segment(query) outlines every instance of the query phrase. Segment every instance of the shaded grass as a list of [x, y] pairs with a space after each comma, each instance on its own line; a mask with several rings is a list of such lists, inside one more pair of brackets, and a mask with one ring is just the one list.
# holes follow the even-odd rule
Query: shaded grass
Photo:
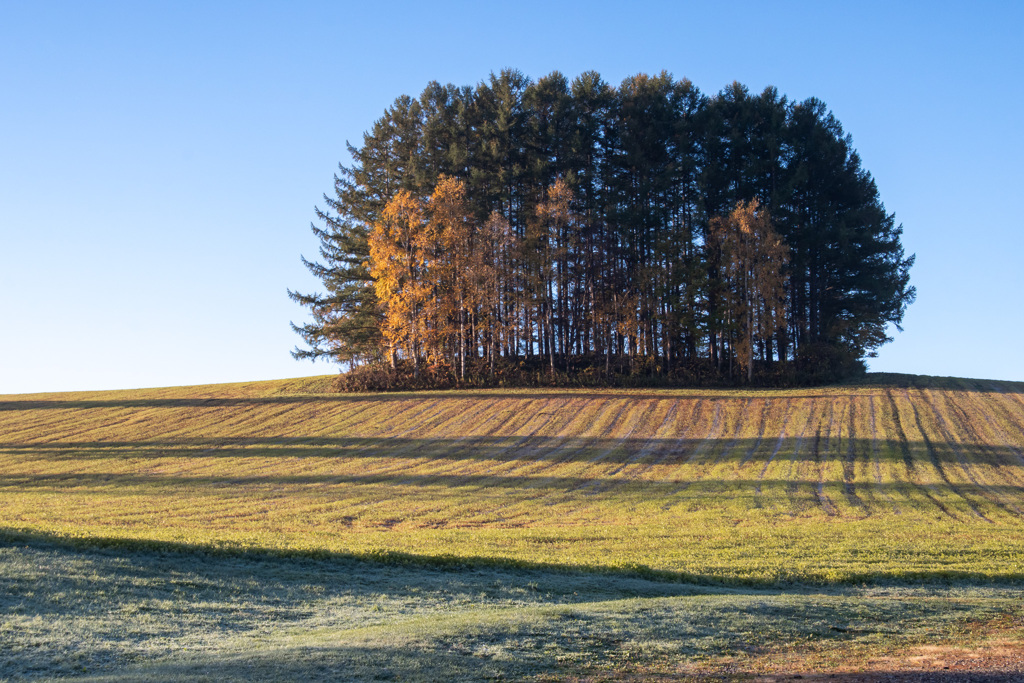
[[0, 546], [0, 668], [9, 679], [82, 675], [91, 680], [251, 680], [255, 679], [410, 680], [515, 680], [607, 675], [632, 669], [669, 674], [715, 672], [727, 661], [732, 671], [750, 675], [778, 665], [778, 653], [798, 653], [801, 666], [827, 666], [839, 656], [900, 650], [914, 644], [968, 639], [971, 624], [999, 619], [1020, 625], [1024, 612], [1017, 587], [890, 586], [775, 590], [729, 589], [569, 572], [495, 568], [454, 570], [351, 560], [102, 549], [84, 550], [33, 542]]

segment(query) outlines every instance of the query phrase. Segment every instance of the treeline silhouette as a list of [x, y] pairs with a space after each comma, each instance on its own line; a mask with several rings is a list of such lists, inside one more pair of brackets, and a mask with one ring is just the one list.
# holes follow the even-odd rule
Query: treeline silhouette
[[419, 97], [400, 96], [349, 151], [354, 162], [341, 168], [312, 229], [321, 241], [320, 259], [302, 261], [324, 283], [325, 293], [289, 293], [310, 310], [313, 320], [295, 328], [309, 346], [292, 352], [299, 358], [330, 357], [349, 368], [338, 385], [349, 390], [500, 384], [785, 384], [835, 380], [861, 370], [914, 299], [901, 233], [840, 124], [820, 100], [790, 101], [772, 87], [755, 96], [737, 82], [711, 97], [669, 74], [632, 76], [615, 89], [591, 71], [570, 82], [557, 71], [534, 82], [516, 70], [505, 70], [472, 88], [430, 83]]

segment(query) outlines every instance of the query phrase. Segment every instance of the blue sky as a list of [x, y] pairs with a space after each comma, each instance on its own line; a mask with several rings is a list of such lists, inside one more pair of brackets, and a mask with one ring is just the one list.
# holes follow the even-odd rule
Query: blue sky
[[904, 246], [919, 259], [911, 274], [919, 296], [905, 318], [905, 330], [870, 363], [872, 370], [1024, 380], [1022, 293], [1024, 289], [1024, 219], [1017, 205], [1023, 182], [1024, 4], [1008, 2], [953, 3], [599, 3], [227, 3], [0, 2], [0, 393], [179, 385], [334, 373], [334, 365], [295, 362], [288, 353], [299, 341], [287, 323], [305, 320], [305, 311], [287, 299], [286, 289], [314, 290], [318, 283], [302, 268], [299, 255], [316, 256], [317, 243], [308, 226], [346, 151], [399, 94], [417, 95], [430, 80], [472, 85], [510, 66], [536, 78], [557, 69], [570, 77], [596, 69], [612, 84], [638, 72], [668, 71], [712, 94], [736, 79], [756, 92], [771, 84], [792, 99], [821, 98], [843, 122], [889, 209], [904, 226]]

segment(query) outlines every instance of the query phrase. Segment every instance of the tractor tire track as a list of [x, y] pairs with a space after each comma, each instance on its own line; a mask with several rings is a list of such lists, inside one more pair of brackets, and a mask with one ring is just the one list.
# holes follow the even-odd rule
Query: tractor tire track
[[[1017, 489], [1021, 488], [1022, 480], [1014, 471], [1015, 467], [1005, 464], [1005, 458], [1001, 457], [996, 447], [986, 442], [972, 422], [963, 407], [958, 404], [949, 392], [941, 392], [940, 395], [956, 428], [972, 440], [974, 446], [980, 453], [985, 455], [1001, 481]], [[1018, 516], [1022, 515], [1021, 509], [988, 483], [980, 485], [998, 500], [1004, 501], [1001, 505], [1008, 511], [1012, 510]], [[971, 414], [982, 416], [990, 427], [996, 427], [984, 406], [978, 406]], [[963, 439], [954, 439], [950, 435], [949, 442], [962, 458]], [[957, 396], [963, 396], [966, 400], [974, 402], [967, 390], [958, 392]]]
[[877, 489], [880, 494], [892, 507], [894, 514], [901, 514], [900, 510], [892, 497], [885, 489], [882, 478], [878, 445], [879, 437], [876, 415], [875, 402], [875, 395], [869, 396], [871, 441], [871, 449], [870, 453], [874, 478]]
[[762, 507], [761, 501], [762, 493], [762, 483], [767, 472], [782, 448], [787, 438], [787, 430], [790, 420], [795, 409], [796, 401], [794, 400], [786, 402], [783, 414], [783, 421], [780, 430], [780, 434], [773, 450], [767, 459], [758, 475], [754, 490], [755, 496], [755, 507]]
[[726, 460], [728, 456], [737, 446], [740, 440], [740, 435], [747, 421], [747, 413], [753, 399], [747, 398], [742, 406], [738, 411], [729, 411], [735, 414], [735, 421], [732, 431], [732, 438], [724, 446], [712, 451], [716, 454], [713, 459], [707, 463], [704, 469], [704, 473], [708, 474], [721, 463]]
[[942, 463], [934, 443], [928, 436], [922, 422], [919, 409], [910, 396], [909, 390], [904, 390], [904, 395], [911, 407], [914, 414], [917, 427], [921, 435], [932, 465], [936, 470], [942, 480], [953, 493], [963, 500], [976, 516], [988, 522], [993, 523], [981, 510], [978, 505], [968, 498], [959, 486], [951, 481]]
[[[505, 476], [527, 465], [520, 457], [513, 457], [502, 463], [502, 456], [512, 452], [531, 442], [538, 432], [548, 425], [553, 419], [554, 411], [548, 410], [556, 399], [546, 398], [538, 411], [529, 410], [535, 405], [533, 401], [527, 404], [521, 414], [526, 416], [526, 420], [513, 429], [517, 430], [531, 424], [535, 423], [532, 429], [525, 434], [511, 436], [516, 440], [506, 446], [495, 448], [490, 452], [488, 459], [496, 463], [484, 471], [477, 471], [465, 478], [469, 480], [484, 477], [492, 479]], [[536, 420], [540, 415], [546, 415], [546, 420]], [[451, 485], [458, 485], [456, 479]]]
[[[625, 434], [616, 438], [611, 444], [589, 459], [592, 468], [597, 468], [632, 435], [643, 422], [642, 418], [651, 410], [651, 406], [645, 406], [639, 416], [633, 420], [631, 425]], [[607, 477], [607, 470], [599, 474], [595, 473], [589, 482], [581, 483], [571, 488], [570, 491], [581, 491], [585, 493], [596, 493], [604, 489], [602, 478]], [[618, 422], [621, 417], [621, 409], [613, 423]], [[630, 411], [637, 409], [634, 404]]]
[[[474, 458], [458, 457], [464, 454], [471, 453], [475, 444], [469, 441], [475, 438], [478, 443], [486, 441], [486, 435], [497, 430], [502, 426], [500, 418], [507, 415], [509, 411], [501, 400], [497, 403], [489, 405], [477, 402], [464, 406], [456, 406], [462, 419], [450, 420], [442, 424], [445, 430], [431, 429], [432, 435], [405, 456], [425, 448], [430, 453], [429, 472], [418, 473], [417, 477], [427, 476], [438, 477], [450, 474], [473, 464], [465, 462]], [[490, 429], [482, 434], [464, 434], [452, 440], [445, 435], [460, 432], [467, 422], [472, 422], [482, 427], [490, 425]], [[409, 470], [419, 469], [419, 465], [410, 463]]]
[[[856, 432], [857, 404], [853, 397], [849, 396], [846, 401], [845, 411], [847, 415], [846, 428], [846, 452], [843, 464], [843, 490], [849, 504], [854, 507], [858, 507], [865, 511], [869, 510], [862, 499], [858, 496], [856, 486], [856, 469], [858, 458]], [[865, 448], [865, 469], [867, 465], [868, 456]]]
[[[897, 405], [891, 389], [886, 389], [886, 395], [888, 399], [898, 439], [898, 444], [902, 455], [908, 483], [916, 484], [917, 472], [914, 460], [909, 446], [909, 442], [902, 424]], [[929, 500], [945, 514], [951, 518], [959, 520], [958, 516], [953, 513], [937, 498], [934, 486], [922, 482], [916, 486], [925, 496]]]
[[[1001, 468], [1011, 468], [1020, 469], [1024, 468], [1024, 450], [1016, 444], [1002, 427], [989, 415], [984, 415], [989, 427], [1002, 443], [1005, 450], [1014, 456], [1016, 463], [1006, 463], [1001, 454], [997, 454], [997, 458], [1001, 464]], [[1021, 477], [1013, 474], [1012, 478], [1019, 483], [1022, 483]]]
[[[587, 496], [603, 492], [613, 487], [597, 475], [588, 478], [576, 476], [583, 480], [579, 485], [559, 490], [553, 494], [550, 483], [559, 481], [560, 476], [538, 477], [533, 481], [526, 482], [517, 488], [521, 495], [497, 507], [489, 509], [489, 514], [496, 515], [507, 509], [536, 501], [543, 498], [550, 498], [554, 495], [558, 499], [550, 501], [549, 506], [563, 501], [574, 493], [582, 493]], [[614, 425], [620, 421], [623, 412], [628, 408], [630, 412], [638, 409], [642, 412], [638, 419], [633, 420], [628, 432], [617, 440], [597, 457], [590, 457], [584, 465], [585, 469], [593, 469], [605, 457], [612, 452], [632, 434], [643, 421], [642, 417], [657, 407], [657, 401], [646, 402], [641, 408], [636, 403], [626, 400], [609, 424]], [[572, 451], [566, 448], [560, 460], [572, 458], [580, 450]], [[580, 413], [576, 413], [576, 418], [563, 425], [561, 432], [563, 433], [580, 418]], [[525, 491], [535, 491], [531, 494], [522, 495]], [[557, 466], [558, 462], [552, 462], [549, 466]], [[594, 420], [591, 424], [600, 422], [600, 420]], [[518, 474], [525, 477], [529, 475]]]
[[[670, 459], [688, 451], [687, 444], [692, 430], [703, 418], [707, 403], [706, 399], [696, 399], [695, 401], [686, 401], [691, 404], [691, 409], [688, 415], [678, 416], [674, 426], [679, 424], [680, 419], [684, 420], [685, 425], [682, 431], [672, 440], [666, 439], [666, 443], [659, 448], [663, 452], [651, 462], [641, 471], [637, 473], [637, 477], [663, 465], [671, 465]], [[676, 449], [682, 443], [683, 449]]]
[[[393, 436], [382, 436], [380, 432], [370, 434], [368, 430], [351, 429], [352, 436], [344, 437], [347, 443], [323, 448], [319, 454], [320, 458], [332, 458], [335, 462], [335, 469], [358, 462], [361, 474], [374, 473], [374, 463], [379, 467], [385, 466], [382, 460], [373, 463], [367, 462], [366, 457], [371, 451], [381, 452], [382, 441], [401, 437]], [[398, 402], [398, 407], [390, 408], [390, 402], [368, 401], [366, 408], [354, 412], [346, 417], [345, 421], [326, 432], [328, 436], [322, 436], [312, 438], [337, 438], [347, 432], [343, 427], [364, 422], [364, 414], [369, 412], [369, 417], [374, 417], [377, 410], [387, 405], [391, 411], [387, 424], [388, 428], [404, 425], [430, 409], [431, 405], [421, 401], [412, 400]], [[421, 408], [410, 417], [406, 413]], [[405, 433], [411, 433], [416, 427], [412, 427]]]
[[[948, 405], [958, 424], [974, 441], [976, 445], [987, 453], [992, 463], [1004, 480], [1012, 480], [1016, 486], [1024, 485], [1024, 479], [1017, 473], [1024, 464], [1024, 439], [1016, 444], [998, 419], [997, 413], [1020, 430], [1023, 438], [1024, 430], [1005, 410], [998, 400], [982, 400], [978, 391], [962, 383], [962, 390], [944, 394], [944, 402]], [[971, 417], [981, 417], [987, 427], [986, 436], [982, 436], [982, 427], [977, 426]]]
[[[665, 437], [665, 433], [673, 422], [678, 411], [680, 400], [672, 401], [660, 426], [653, 431], [651, 435], [637, 452], [628, 458], [617, 468], [608, 474], [608, 476], [616, 476], [632, 465], [641, 465], [644, 459], [656, 451]], [[635, 472], [631, 472], [631, 478], [636, 479]]]
[[750, 462], [754, 454], [760, 446], [764, 439], [767, 423], [767, 419], [771, 405], [771, 399], [765, 399], [761, 401], [761, 410], [757, 434], [750, 448], [748, 448], [737, 464], [737, 470], [741, 469]]
[[[799, 434], [794, 437], [793, 449], [789, 454], [789, 468], [787, 474], [784, 478], [787, 482], [786, 487], [786, 493], [792, 510], [801, 510], [799, 497], [801, 466], [799, 459], [809, 429], [820, 428], [821, 417], [818, 413], [818, 398], [810, 398], [807, 412], [807, 417]], [[816, 495], [815, 486], [809, 476], [805, 481], [812, 490], [812, 494]]]
[[[475, 432], [464, 434], [445, 446], [445, 452], [439, 456], [448, 463], [446, 467], [440, 467], [431, 471], [431, 475], [453, 477], [469, 469], [476, 475], [479, 471], [479, 463], [493, 458], [495, 454], [487, 452], [488, 444], [497, 441], [496, 433], [509, 424], [509, 417], [517, 413], [508, 401], [501, 400], [486, 406], [485, 417], [477, 422], [478, 427]], [[466, 455], [483, 451], [476, 456], [463, 457]], [[530, 401], [527, 406], [533, 405]]]
[[[828, 461], [827, 457], [823, 457], [822, 453], [823, 449], [827, 455], [830, 451], [831, 437], [834, 430], [835, 414], [835, 397], [828, 401], [827, 407], [828, 417], [828, 423], [823, 432], [824, 413], [819, 418], [811, 448], [811, 456], [814, 463], [815, 475], [814, 490], [815, 498], [820, 508], [829, 516], [835, 516], [839, 514], [838, 508], [824, 490]], [[821, 444], [824, 438], [824, 446]]]
[[[814, 485], [814, 494], [819, 507], [829, 516], [834, 516], [838, 515], [838, 509], [824, 491], [825, 467], [826, 466], [821, 454], [822, 426], [820, 421], [815, 431], [815, 435], [812, 447], [812, 457], [815, 463], [818, 475], [817, 480]], [[828, 449], [829, 434], [826, 432], [825, 440], [826, 444], [825, 449]], [[830, 402], [830, 412], [831, 408], [832, 402]]]
[[994, 391], [995, 397], [989, 399], [986, 404], [991, 406], [1003, 416], [1008, 428], [1016, 430], [1020, 434], [1016, 439], [999, 425], [988, 412], [984, 414], [987, 420], [1003, 441], [1005, 445], [1017, 458], [1020, 465], [1024, 465], [1024, 423], [1006, 404], [1006, 399], [999, 391]]
[[[963, 441], [959, 434], [954, 434], [954, 427], [949, 421], [956, 419], [953, 405], [949, 403], [945, 393], [940, 391], [939, 395], [943, 398], [951, 419], [947, 419], [937, 402], [931, 390], [921, 390], [920, 393], [927, 406], [931, 409], [936, 427], [955, 457], [964, 474], [977, 490], [983, 492], [988, 495], [981, 496], [997, 507], [1012, 515], [1020, 516], [1021, 510], [1013, 505], [1005, 502], [1002, 495], [988, 484], [980, 479], [973, 466], [969, 463], [962, 446]], [[966, 421], [958, 420], [958, 425], [960, 432], [974, 438], [975, 443], [980, 444], [980, 438], [969, 426]]]
[[[575, 402], [571, 402], [563, 408], [563, 412], [568, 412], [571, 416], [551, 437], [547, 437], [547, 445], [535, 448], [532, 454], [533, 471], [526, 473], [519, 472], [519, 476], [537, 477], [535, 482], [527, 486], [535, 487], [546, 485], [568, 474], [567, 472], [555, 475], [540, 476], [556, 468], [564, 468], [574, 461], [580, 461], [579, 468], [590, 469], [589, 461], [583, 462], [579, 455], [585, 451], [587, 442], [580, 439], [576, 427], [579, 423], [588, 424], [592, 422], [586, 410], [574, 409]], [[568, 445], [574, 443], [575, 447]]]
[[714, 412], [711, 426], [707, 434], [697, 445], [681, 467], [693, 466], [694, 470], [692, 475], [672, 492], [673, 496], [683, 492], [693, 483], [702, 479], [703, 471], [699, 469], [698, 457], [711, 448], [714, 441], [718, 439], [722, 421], [721, 416], [723, 399], [714, 400]]
[[[389, 427], [396, 430], [403, 430], [393, 434], [382, 433], [365, 437], [344, 454], [347, 459], [357, 458], [364, 459], [370, 452], [377, 456], [372, 462], [362, 462], [361, 474], [377, 476], [389, 475], [394, 472], [408, 468], [409, 464], [404, 455], [416, 447], [416, 441], [409, 436], [424, 429], [424, 421], [416, 421], [424, 415], [429, 415], [441, 403], [440, 399], [422, 402], [410, 401], [409, 407], [392, 416], [389, 420]], [[395, 441], [403, 445], [397, 446], [390, 446]]]
[[[401, 435], [375, 439], [369, 448], [375, 448], [381, 452], [381, 467], [366, 471], [377, 475], [392, 474], [400, 471], [417, 469], [430, 455], [422, 452], [431, 445], [430, 434], [460, 416], [457, 403], [447, 403], [440, 399], [431, 403], [432, 409], [415, 414], [411, 419], [420, 418], [415, 425], [404, 431]], [[393, 447], [389, 444], [397, 438], [401, 446]]]

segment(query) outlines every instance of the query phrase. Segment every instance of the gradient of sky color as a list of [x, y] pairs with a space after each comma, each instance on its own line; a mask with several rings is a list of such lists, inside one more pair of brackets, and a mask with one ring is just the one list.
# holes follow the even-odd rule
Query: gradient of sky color
[[844, 124], [891, 213], [903, 224], [905, 250], [918, 256], [911, 278], [919, 293], [894, 341], [869, 363], [871, 370], [1023, 380], [1024, 221], [1017, 202], [1024, 179], [1024, 88], [1024, 3], [612, 2], [426, 3], [256, 2], [93, 3], [0, 0], [0, 393], [142, 387], [252, 380], [331, 373], [336, 366], [294, 361], [288, 353], [300, 340], [288, 326], [307, 314], [286, 297], [286, 288], [313, 291], [319, 284], [300, 264], [300, 253], [314, 258], [318, 245], [308, 227], [339, 162], [347, 164], [346, 139], [355, 143], [399, 94], [417, 95], [430, 80], [473, 85], [506, 66], [536, 78], [557, 69], [570, 78], [591, 69], [615, 85], [631, 74], [666, 70], [711, 94], [737, 79], [756, 93], [772, 84], [791, 99], [821, 98]]

